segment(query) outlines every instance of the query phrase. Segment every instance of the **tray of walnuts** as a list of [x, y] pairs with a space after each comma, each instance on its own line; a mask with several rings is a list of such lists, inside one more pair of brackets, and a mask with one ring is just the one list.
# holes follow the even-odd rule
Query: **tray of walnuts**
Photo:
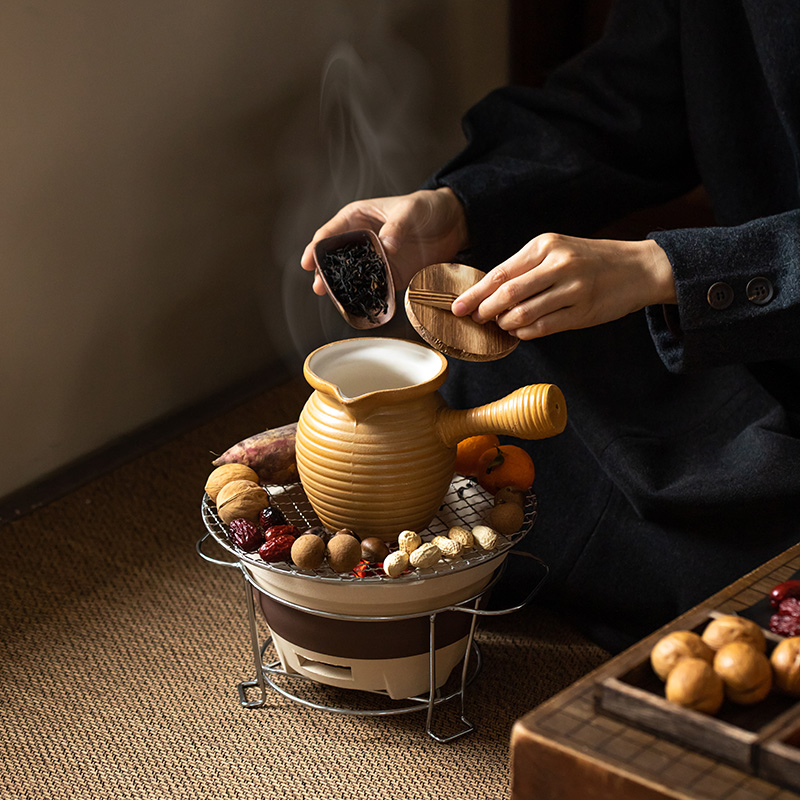
[[757, 614], [729, 614], [705, 610], [682, 620], [680, 628], [644, 640], [621, 659], [616, 674], [599, 679], [595, 685], [595, 704], [598, 712], [621, 718], [637, 727], [692, 748], [760, 777], [794, 788], [800, 788], [800, 636], [775, 633]]

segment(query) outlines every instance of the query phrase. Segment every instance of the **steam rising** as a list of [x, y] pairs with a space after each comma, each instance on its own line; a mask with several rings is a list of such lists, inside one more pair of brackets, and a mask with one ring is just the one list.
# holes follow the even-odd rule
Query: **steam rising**
[[402, 124], [397, 107], [390, 101], [393, 95], [386, 75], [373, 64], [372, 68], [362, 60], [352, 45], [342, 42], [336, 45], [326, 64], [321, 87], [321, 100], [320, 127], [326, 140], [332, 188], [340, 195], [337, 199], [341, 205], [353, 199], [401, 192], [401, 178], [389, 166], [405, 148], [393, 132], [401, 129]]
[[351, 200], [413, 191], [425, 176], [420, 156], [431, 141], [427, 126], [421, 119], [429, 86], [427, 70], [420, 55], [390, 31], [385, 3], [374, 3], [374, 17], [358, 35], [357, 44], [341, 40], [331, 48], [322, 70], [315, 110], [310, 104], [293, 110], [293, 120], [275, 158], [286, 197], [274, 223], [274, 263], [282, 266], [280, 294], [274, 291], [278, 275], [266, 275], [267, 286], [273, 291], [264, 298], [265, 317], [276, 342], [283, 342], [282, 360], [291, 366], [299, 364], [311, 350], [325, 342], [359, 335], [343, 321], [328, 298], [318, 298], [311, 290], [312, 274], [300, 268], [300, 256], [317, 228]]

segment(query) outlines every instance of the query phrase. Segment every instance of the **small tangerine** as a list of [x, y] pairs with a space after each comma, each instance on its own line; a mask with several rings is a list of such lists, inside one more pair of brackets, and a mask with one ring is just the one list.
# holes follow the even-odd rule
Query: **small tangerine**
[[478, 470], [475, 476], [480, 486], [494, 496], [501, 488], [512, 487], [526, 492], [532, 486], [535, 475], [534, 463], [530, 455], [521, 447], [514, 445], [497, 445], [482, 453], [478, 462]]
[[462, 475], [472, 477], [477, 476], [479, 460], [481, 456], [486, 450], [498, 446], [500, 442], [498, 436], [493, 434], [481, 434], [466, 438], [457, 444], [455, 467], [455, 472]]

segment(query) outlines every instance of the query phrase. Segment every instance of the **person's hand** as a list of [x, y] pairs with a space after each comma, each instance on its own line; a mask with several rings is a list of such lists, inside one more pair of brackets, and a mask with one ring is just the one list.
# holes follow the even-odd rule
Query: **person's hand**
[[[453, 192], [448, 187], [434, 190], [422, 190], [406, 195], [356, 201], [345, 206], [329, 221], [317, 230], [312, 240], [306, 247], [301, 259], [301, 266], [308, 271], [314, 271], [316, 267], [312, 250], [318, 241], [327, 237], [357, 229], [370, 229], [378, 235], [391, 263], [394, 281], [398, 290], [403, 290], [417, 271], [428, 264], [451, 261], [467, 244], [467, 229], [463, 208]], [[325, 288], [318, 273], [314, 278], [313, 291], [319, 295], [325, 295]]]
[[592, 240], [547, 233], [537, 236], [511, 257], [488, 272], [482, 279], [453, 302], [451, 309], [456, 316], [471, 315], [478, 323], [495, 319], [499, 327], [521, 339], [528, 340], [566, 330], [584, 328], [615, 320], [651, 304], [676, 302], [674, 279], [671, 265], [663, 249], [653, 240], [635, 241]]

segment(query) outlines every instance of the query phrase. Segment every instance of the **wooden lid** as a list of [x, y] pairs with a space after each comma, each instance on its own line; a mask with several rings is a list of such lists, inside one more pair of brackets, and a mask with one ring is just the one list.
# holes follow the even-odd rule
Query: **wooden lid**
[[476, 283], [485, 274], [479, 270], [465, 265], [452, 263], [441, 263], [427, 266], [414, 275], [405, 294], [405, 308], [408, 319], [419, 334], [428, 344], [448, 356], [471, 361], [493, 361], [504, 357], [515, 349], [520, 341], [503, 330], [493, 322], [478, 324], [469, 317], [456, 317], [449, 310], [449, 302], [443, 302], [444, 308], [435, 307], [413, 299], [414, 292], [432, 292], [458, 295]]

